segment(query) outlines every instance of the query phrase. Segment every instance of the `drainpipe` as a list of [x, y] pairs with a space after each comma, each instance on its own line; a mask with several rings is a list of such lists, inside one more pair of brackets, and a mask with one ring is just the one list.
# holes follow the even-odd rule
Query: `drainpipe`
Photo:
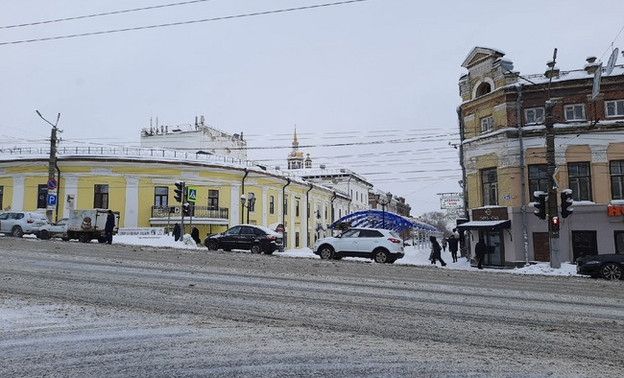
[[[249, 173], [248, 169], [246, 168], [244, 169], [245, 173], [242, 179], [242, 195], [246, 194], [245, 193], [245, 180]], [[241, 217], [241, 224], [244, 224], [244, 206], [241, 206], [241, 211], [240, 209]]]
[[459, 159], [462, 172], [462, 190], [464, 206], [464, 218], [469, 220], [468, 211], [468, 199], [467, 184], [466, 169], [464, 161], [464, 149], [463, 144], [465, 139], [464, 134], [464, 123], [462, 117], [461, 111], [461, 107], [457, 108], [458, 121], [460, 132], [459, 155]]
[[284, 209], [287, 205], [285, 201], [285, 188], [290, 185], [292, 179], [288, 178], [287, 177], [287, 181], [285, 185], [283, 186], [282, 191], [282, 225], [285, 225], [285, 218]]
[[525, 158], [525, 154], [523, 142], [523, 129], [521, 113], [522, 91], [523, 85], [519, 83], [516, 87], [517, 91], [516, 109], [517, 115], [518, 136], [519, 140], [520, 158], [521, 182], [521, 199], [522, 221], [523, 243], [525, 262], [525, 266], [529, 266], [529, 249], [528, 245], [529, 243], [528, 239], [526, 201]]
[[330, 202], [331, 202], [331, 224], [335, 223], [334, 222], [334, 217], [335, 213], [334, 206], [334, 201], [337, 197], [337, 193], [335, 192], [333, 192], [333, 195]]
[[310, 209], [309, 196], [310, 191], [313, 189], [313, 184], [311, 183], [310, 182], [310, 186], [306, 193], [306, 227], [307, 245], [309, 248], [310, 236], [310, 225], [309, 223], [311, 218], [312, 212], [308, 213], [308, 209]]

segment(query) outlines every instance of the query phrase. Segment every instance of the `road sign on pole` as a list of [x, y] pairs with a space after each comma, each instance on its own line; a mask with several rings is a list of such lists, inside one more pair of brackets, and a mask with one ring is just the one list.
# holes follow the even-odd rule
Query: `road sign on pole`
[[187, 201], [190, 202], [195, 203], [197, 200], [197, 187], [195, 187], [187, 186]]

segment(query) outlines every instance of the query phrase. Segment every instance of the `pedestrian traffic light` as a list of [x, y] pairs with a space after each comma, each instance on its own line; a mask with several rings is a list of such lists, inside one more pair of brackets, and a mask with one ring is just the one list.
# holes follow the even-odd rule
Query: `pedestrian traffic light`
[[542, 219], [546, 219], [546, 201], [548, 197], [546, 193], [542, 191], [536, 191], [535, 190], [534, 195], [535, 202], [531, 204], [537, 209], [533, 212], [538, 218]]
[[573, 205], [573, 200], [572, 195], [573, 193], [571, 189], [566, 189], [561, 192], [560, 196], [561, 200], [561, 216], [562, 218], [566, 218], [573, 213], [573, 209], [569, 207]]
[[190, 211], [190, 203], [187, 202], [182, 205], [182, 207], [183, 215], [188, 216], [189, 216], [191, 212]]
[[177, 202], [181, 203], [185, 201], [185, 182], [179, 181], [181, 182], [176, 182], [175, 185], [176, 188], [174, 189], [175, 195], [174, 197]]
[[558, 232], [559, 230], [559, 217], [552, 217], [551, 220], [551, 226], [550, 230], [554, 232]]

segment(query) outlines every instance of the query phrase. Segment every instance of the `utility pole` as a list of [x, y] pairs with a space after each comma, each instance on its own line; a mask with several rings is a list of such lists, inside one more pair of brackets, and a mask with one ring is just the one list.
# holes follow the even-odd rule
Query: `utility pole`
[[548, 193], [547, 214], [549, 235], [550, 257], [550, 266], [557, 269], [561, 267], [559, 255], [559, 222], [557, 197], [557, 187], [555, 181], [556, 166], [555, 155], [555, 140], [554, 121], [553, 108], [555, 103], [551, 101], [550, 92], [550, 87], [552, 80], [552, 76], [556, 61], [557, 50], [555, 47], [552, 61], [548, 63], [551, 71], [549, 80], [547, 98], [545, 105], [545, 116], [546, 144], [547, 154], [546, 152], [548, 183]]
[[55, 124], [53, 124], [42, 116], [40, 112], [36, 110], [39, 117], [52, 126], [50, 142], [49, 168], [48, 175], [48, 181], [47, 183], [48, 189], [46, 201], [46, 215], [49, 221], [52, 222], [53, 209], [56, 208], [56, 204], [58, 200], [57, 191], [57, 187], [58, 183], [55, 174], [57, 143], [57, 133], [58, 129], [57, 127], [61, 114], [58, 113]]

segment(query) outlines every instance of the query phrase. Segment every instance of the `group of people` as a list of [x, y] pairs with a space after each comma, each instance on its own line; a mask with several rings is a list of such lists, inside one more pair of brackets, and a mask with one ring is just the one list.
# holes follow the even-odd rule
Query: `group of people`
[[[175, 241], [181, 241], [183, 238], [182, 229], [180, 225], [181, 224], [176, 223], [173, 228], [172, 233], [173, 236]], [[201, 244], [201, 240], [199, 236], [199, 231], [197, 227], [193, 227], [191, 231], [191, 237], [195, 242], [197, 245]]]
[[[441, 252], [446, 251], [447, 245], [454, 263], [458, 261], [457, 253], [459, 248], [459, 241], [453, 233], [449, 238], [442, 238], [442, 245], [438, 242], [436, 236], [430, 236], [431, 248], [431, 253], [429, 258], [432, 264], [436, 264], [439, 260], [442, 266], [447, 266], [441, 256]], [[483, 260], [489, 248], [481, 238], [475, 246], [475, 255], [477, 262], [477, 269], [483, 269]]]
[[447, 245], [452, 257], [453, 262], [458, 262], [457, 254], [459, 246], [459, 241], [453, 233], [448, 239], [442, 239], [442, 245], [438, 242], [435, 236], [430, 236], [431, 248], [431, 253], [429, 258], [432, 264], [436, 264], [439, 260], [442, 266], [446, 266], [446, 264], [442, 258], [440, 253], [444, 250], [445, 252]]

